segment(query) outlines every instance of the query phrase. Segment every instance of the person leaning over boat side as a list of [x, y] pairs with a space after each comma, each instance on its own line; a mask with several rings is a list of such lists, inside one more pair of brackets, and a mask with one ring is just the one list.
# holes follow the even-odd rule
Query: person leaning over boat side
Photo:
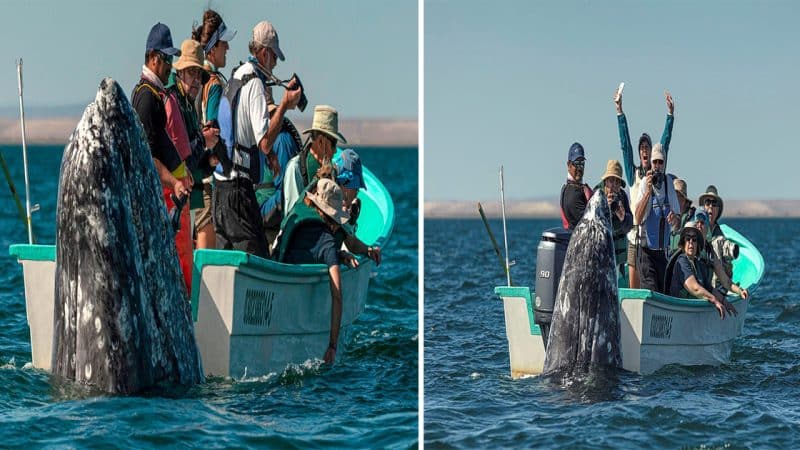
[[[194, 107], [194, 99], [198, 93], [204, 77], [208, 77], [202, 66], [202, 51], [197, 41], [186, 39], [181, 46], [181, 57], [173, 64], [177, 72], [170, 74], [165, 96], [166, 128], [179, 154], [186, 173], [185, 182], [194, 188], [194, 173], [211, 173], [211, 168], [208, 164], [208, 158], [202, 158], [218, 141], [217, 130], [208, 129], [201, 132]], [[191, 219], [189, 207], [183, 207], [180, 212], [180, 227], [175, 236], [181, 267], [187, 287], [187, 291], [191, 291], [192, 263], [193, 257]], [[175, 208], [170, 191], [165, 197], [168, 209]], [[199, 201], [202, 206], [202, 196], [195, 198], [195, 194], [189, 194], [189, 204]], [[201, 160], [205, 167], [201, 169]]]
[[621, 275], [623, 274], [625, 264], [627, 257], [627, 234], [633, 226], [633, 219], [628, 198], [624, 190], [625, 182], [622, 176], [622, 167], [619, 161], [610, 159], [607, 163], [607, 168], [597, 188], [602, 188], [610, 207], [612, 223], [612, 231], [614, 242], [616, 262]]
[[661, 144], [656, 144], [652, 150], [652, 169], [646, 172], [645, 178], [641, 180], [637, 196], [638, 200], [634, 210], [634, 223], [640, 223], [642, 238], [637, 266], [640, 279], [640, 288], [664, 293], [664, 277], [667, 264], [667, 255], [669, 248], [671, 230], [679, 227], [680, 216], [676, 212], [679, 204], [672, 180], [665, 174], [666, 160]]
[[336, 173], [335, 180], [342, 190], [344, 198], [343, 209], [351, 216], [348, 222], [343, 227], [349, 238], [344, 242], [348, 249], [357, 254], [365, 254], [379, 265], [381, 261], [381, 248], [377, 246], [367, 246], [359, 239], [355, 235], [357, 228], [357, 222], [361, 208], [361, 201], [357, 196], [359, 189], [366, 189], [363, 176], [363, 168], [358, 154], [352, 149], [343, 149], [333, 157], [332, 163]]
[[[618, 128], [623, 156], [623, 161], [627, 182], [631, 187], [631, 204], [635, 206], [638, 202], [639, 183], [647, 171], [651, 170], [651, 158], [652, 142], [650, 136], [644, 132], [639, 139], [638, 150], [640, 158], [640, 165], [634, 167], [632, 146], [626, 117], [622, 109], [622, 94], [615, 90], [614, 100], [618, 121]], [[642, 239], [639, 224], [634, 214], [634, 225], [628, 236], [628, 259], [630, 288], [639, 288], [640, 284], [637, 263], [639, 251], [638, 247]], [[664, 92], [668, 111], [664, 128], [660, 142], [666, 156], [669, 150], [674, 122], [674, 102], [669, 92]]]
[[314, 111], [311, 128], [302, 132], [310, 135], [299, 154], [295, 156], [288, 161], [282, 187], [283, 191], [283, 211], [289, 211], [300, 198], [303, 190], [315, 180], [315, 175], [320, 167], [331, 162], [338, 142], [347, 143], [346, 138], [338, 131], [338, 113], [336, 109], [327, 105], [316, 105]]
[[334, 362], [336, 354], [341, 323], [342, 307], [342, 288], [339, 264], [343, 263], [353, 266], [357, 265], [357, 261], [352, 254], [339, 250], [344, 240], [344, 234], [341, 227], [349, 220], [349, 214], [342, 208], [343, 202], [342, 189], [332, 180], [323, 177], [317, 181], [315, 186], [304, 192], [284, 219], [281, 226], [281, 243], [278, 255], [278, 261], [293, 264], [325, 264], [328, 268], [332, 310], [329, 344], [324, 355], [324, 361], [330, 365]]
[[[216, 11], [209, 9], [204, 12], [201, 25], [193, 29], [191, 37], [202, 45], [205, 57], [203, 65], [209, 76], [208, 81], [204, 83], [201, 94], [197, 97], [196, 106], [199, 121], [205, 134], [209, 130], [219, 132], [217, 121], [218, 108], [222, 93], [227, 81], [219, 69], [226, 67], [226, 55], [229, 48], [229, 43], [235, 36], [237, 31], [228, 29], [221, 17]], [[201, 190], [203, 203], [202, 207], [192, 209], [195, 215], [194, 224], [196, 239], [196, 248], [216, 248], [216, 237], [212, 217], [212, 191], [213, 187], [211, 174], [194, 175], [196, 190]], [[217, 158], [213, 154], [208, 157], [211, 167], [218, 165]], [[218, 143], [223, 148], [216, 148], [215, 152], [224, 151], [224, 144]]]
[[[738, 314], [735, 307], [725, 299], [725, 295], [719, 290], [712, 287], [710, 273], [711, 269], [703, 259], [699, 257], [699, 249], [705, 245], [702, 231], [696, 228], [694, 222], [688, 222], [681, 232], [679, 243], [681, 253], [677, 258], [673, 271], [671, 285], [669, 289], [669, 295], [682, 298], [694, 298], [705, 299], [714, 305], [723, 320], [726, 314]], [[723, 283], [745, 300], [750, 296], [748, 291], [731, 284], [718, 260], [711, 263], [714, 272], [723, 278]]]
[[[266, 155], [271, 170], [276, 175], [280, 170], [271, 148], [280, 130], [284, 114], [298, 104], [301, 92], [294, 79], [290, 81], [282, 101], [273, 115], [269, 116], [263, 71], [270, 51], [269, 46], [275, 29], [265, 20], [254, 27], [252, 40], [248, 43], [251, 57], [235, 71], [220, 105], [218, 118], [221, 136], [226, 142], [227, 151], [214, 173], [216, 185], [213, 198], [213, 218], [216, 230], [218, 248], [242, 250], [264, 258], [269, 256], [259, 206], [255, 196], [254, 183], [260, 179], [261, 154]], [[228, 109], [223, 109], [226, 104], [230, 105]]]
[[[739, 246], [725, 237], [719, 224], [719, 219], [722, 215], [724, 208], [724, 203], [722, 198], [718, 194], [717, 188], [713, 185], [707, 187], [706, 192], [699, 197], [698, 204], [702, 206], [708, 214], [709, 220], [709, 227], [708, 238], [715, 257], [720, 260], [727, 276], [732, 279], [733, 265], [733, 260], [739, 257]], [[719, 281], [716, 275], [712, 281], [714, 286], [719, 286]]]
[[582, 217], [589, 200], [592, 194], [591, 188], [583, 182], [583, 177], [586, 158], [585, 159], [584, 149], [580, 143], [575, 142], [571, 145], [568, 153], [567, 168], [568, 170], [566, 182], [562, 187], [560, 195], [560, 209], [562, 222], [562, 226], [566, 229], [571, 230], [575, 227]]
[[680, 226], [679, 230], [672, 231], [670, 239], [670, 254], [674, 253], [679, 248], [678, 243], [680, 239], [681, 231], [687, 222], [691, 220], [695, 213], [695, 207], [692, 206], [692, 200], [688, 199], [687, 189], [687, 185], [685, 181], [676, 177], [673, 180], [673, 186], [677, 195], [678, 200], [680, 204]]

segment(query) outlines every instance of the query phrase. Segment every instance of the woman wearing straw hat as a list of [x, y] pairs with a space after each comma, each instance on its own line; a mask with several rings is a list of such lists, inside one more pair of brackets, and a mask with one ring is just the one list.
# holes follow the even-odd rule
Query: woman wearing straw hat
[[[206, 149], [214, 146], [219, 140], [218, 136], [210, 130], [201, 131], [194, 106], [194, 99], [198, 94], [203, 82], [209, 77], [202, 65], [202, 49], [197, 41], [189, 39], [182, 42], [180, 57], [173, 65], [177, 72], [170, 74], [166, 88], [166, 95], [164, 100], [166, 116], [166, 129], [180, 156], [183, 171], [182, 178], [187, 186], [194, 187], [194, 172], [198, 169], [200, 160]], [[191, 290], [192, 260], [192, 229], [189, 209], [202, 206], [202, 192], [189, 193], [190, 207], [180, 209], [180, 228], [176, 234], [176, 243], [187, 290]], [[171, 190], [164, 195], [168, 210], [174, 208]], [[206, 160], [204, 171], [210, 175], [211, 169]], [[184, 198], [186, 195], [177, 194], [177, 198]]]
[[616, 262], [622, 274], [627, 257], [627, 238], [626, 234], [630, 231], [633, 225], [633, 220], [627, 195], [623, 189], [627, 185], [622, 177], [622, 167], [620, 162], [616, 160], [609, 160], [604, 174], [601, 179], [601, 185], [606, 196], [612, 213], [612, 221], [613, 235], [615, 250]]
[[[707, 233], [708, 238], [715, 257], [721, 261], [724, 269], [729, 278], [732, 277], [733, 264], [733, 260], [737, 258], [739, 254], [739, 249], [738, 245], [726, 238], [719, 224], [719, 220], [722, 215], [724, 208], [724, 203], [722, 198], [718, 194], [718, 190], [713, 184], [707, 187], [706, 192], [699, 197], [698, 202], [705, 210], [708, 214], [709, 220], [709, 230]], [[715, 286], [719, 285], [719, 280], [715, 276], [713, 282]]]
[[[720, 290], [712, 288], [711, 271], [709, 267], [709, 262], [700, 257], [700, 249], [705, 246], [705, 240], [701, 231], [696, 227], [694, 222], [688, 222], [681, 232], [679, 244], [681, 254], [678, 256], [672, 271], [671, 281], [668, 292], [672, 296], [683, 298], [692, 298], [705, 299], [714, 305], [723, 320], [726, 314], [737, 314], [735, 307], [728, 301]], [[749, 297], [749, 292], [731, 283], [718, 261], [714, 260], [711, 264], [714, 273], [721, 278], [722, 284], [745, 300]]]

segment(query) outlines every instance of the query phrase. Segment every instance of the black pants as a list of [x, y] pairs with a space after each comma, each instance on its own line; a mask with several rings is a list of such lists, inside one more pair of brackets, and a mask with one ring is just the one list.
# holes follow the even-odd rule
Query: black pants
[[664, 289], [665, 275], [666, 267], [668, 263], [665, 254], [663, 250], [654, 250], [644, 247], [640, 247], [639, 259], [637, 268], [640, 278], [640, 288], [663, 293]]
[[221, 249], [231, 249], [244, 251], [263, 258], [268, 258], [268, 252], [260, 210], [255, 195], [252, 183], [245, 179], [239, 179], [232, 181], [217, 181], [213, 194], [213, 219], [216, 231], [217, 247]]

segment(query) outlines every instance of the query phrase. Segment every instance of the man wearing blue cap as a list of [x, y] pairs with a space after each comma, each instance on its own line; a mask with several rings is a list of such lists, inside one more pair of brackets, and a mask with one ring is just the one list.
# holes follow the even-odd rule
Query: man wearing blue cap
[[562, 186], [560, 198], [560, 203], [562, 224], [565, 229], [573, 230], [582, 217], [588, 202], [592, 194], [592, 190], [587, 184], [583, 183], [583, 177], [585, 165], [585, 159], [584, 149], [580, 143], [575, 142], [571, 145], [568, 155], [567, 167], [568, 171], [566, 183]]
[[[173, 190], [176, 196], [183, 197], [189, 193], [191, 186], [181, 180], [187, 175], [179, 154], [168, 134], [166, 128], [167, 117], [163, 99], [166, 94], [165, 87], [171, 70], [173, 57], [180, 56], [180, 51], [174, 47], [169, 28], [161, 23], [157, 23], [151, 29], [147, 39], [144, 65], [139, 83], [135, 86], [132, 97], [132, 104], [144, 128], [159, 179], [164, 187]], [[183, 167], [183, 173], [178, 172]]]

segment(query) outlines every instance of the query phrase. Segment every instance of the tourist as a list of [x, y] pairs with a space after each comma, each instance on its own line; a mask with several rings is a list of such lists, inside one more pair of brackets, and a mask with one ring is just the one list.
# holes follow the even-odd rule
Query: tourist
[[696, 228], [694, 222], [690, 222], [681, 230], [679, 245], [681, 253], [678, 257], [672, 273], [671, 285], [668, 292], [671, 296], [683, 298], [696, 298], [705, 299], [714, 305], [723, 319], [726, 314], [738, 314], [734, 306], [726, 300], [724, 294], [719, 290], [712, 288], [711, 279], [711, 270], [720, 276], [727, 288], [744, 299], [749, 298], [749, 292], [745, 289], [741, 289], [736, 285], [732, 285], [718, 262], [712, 262], [711, 268], [707, 261], [700, 257], [700, 249], [706, 246], [702, 231]]
[[560, 197], [560, 207], [562, 224], [565, 229], [571, 230], [575, 227], [582, 217], [589, 200], [592, 194], [591, 188], [583, 182], [583, 177], [586, 159], [583, 146], [579, 143], [575, 142], [570, 147], [568, 154], [568, 159], [566, 164], [568, 170], [566, 183], [562, 187]]
[[655, 144], [652, 150], [652, 167], [641, 181], [637, 195], [638, 201], [634, 209], [634, 223], [640, 223], [641, 238], [639, 256], [637, 263], [641, 288], [651, 290], [655, 292], [664, 292], [664, 276], [667, 264], [667, 255], [669, 248], [671, 231], [679, 227], [680, 217], [678, 213], [679, 203], [672, 181], [667, 176], [665, 172], [666, 159], [661, 144]]
[[267, 92], [262, 72], [275, 56], [284, 56], [277, 46], [277, 36], [271, 24], [265, 21], [255, 25], [249, 47], [251, 58], [235, 71], [221, 102], [218, 117], [221, 137], [225, 140], [227, 151], [214, 173], [216, 185], [213, 201], [213, 215], [216, 231], [218, 248], [242, 250], [265, 258], [269, 256], [260, 209], [255, 196], [254, 186], [261, 178], [261, 154], [266, 155], [269, 168], [274, 174], [280, 173], [280, 169], [272, 151], [272, 146], [280, 130], [284, 114], [298, 104], [301, 92], [294, 80], [290, 81], [282, 101], [270, 118], [268, 111]]
[[670, 239], [670, 254], [674, 253], [678, 248], [678, 244], [680, 237], [681, 231], [687, 222], [691, 220], [695, 213], [695, 209], [692, 205], [692, 201], [688, 198], [687, 189], [687, 185], [685, 181], [676, 177], [673, 180], [673, 184], [680, 206], [680, 226], [679, 230], [672, 231]]
[[[209, 130], [219, 133], [217, 118], [219, 103], [227, 80], [220, 70], [226, 66], [226, 55], [229, 48], [229, 42], [236, 36], [236, 31], [228, 29], [221, 17], [216, 11], [209, 9], [204, 12], [201, 24], [192, 31], [192, 37], [202, 45], [205, 58], [203, 64], [205, 69], [209, 75], [208, 81], [204, 83], [199, 100], [198, 113], [200, 123], [204, 134]], [[213, 177], [209, 174], [196, 174], [194, 179], [197, 190], [202, 190], [202, 206], [192, 209], [195, 216], [194, 223], [196, 242], [196, 248], [216, 248], [216, 239], [214, 227], [212, 220], [212, 201]], [[224, 151], [224, 144], [219, 142], [213, 154], [209, 156], [210, 166], [215, 167], [219, 162], [214, 154]]]
[[[713, 184], [707, 187], [706, 192], [699, 197], [698, 202], [705, 210], [709, 216], [708, 238], [715, 257], [720, 260], [729, 278], [732, 277], [733, 264], [733, 260], [737, 258], [739, 254], [739, 246], [725, 237], [719, 224], [719, 220], [722, 215], [724, 208], [724, 203], [722, 198], [718, 194], [718, 190]], [[713, 282], [715, 286], [719, 285], [718, 280], [715, 276]]]
[[606, 196], [611, 213], [612, 225], [612, 233], [614, 241], [616, 263], [622, 275], [624, 272], [624, 267], [627, 256], [627, 239], [626, 235], [633, 226], [633, 220], [628, 197], [623, 189], [626, 185], [622, 175], [622, 167], [619, 161], [615, 160], [608, 160], [606, 171], [601, 179], [603, 192]]
[[[615, 91], [614, 101], [616, 108], [620, 140], [623, 156], [623, 161], [627, 182], [631, 187], [631, 204], [635, 205], [639, 202], [637, 197], [640, 181], [651, 168], [651, 158], [652, 142], [650, 136], [644, 132], [639, 139], [638, 147], [640, 166], [634, 166], [632, 145], [626, 117], [622, 109], [622, 92]], [[631, 288], [639, 288], [640, 284], [637, 268], [636, 268], [639, 250], [639, 245], [642, 240], [642, 232], [634, 214], [634, 225], [628, 236], [628, 249], [629, 283]], [[669, 149], [674, 121], [674, 103], [670, 93], [664, 92], [668, 111], [662, 136], [660, 141], [666, 155]]]

